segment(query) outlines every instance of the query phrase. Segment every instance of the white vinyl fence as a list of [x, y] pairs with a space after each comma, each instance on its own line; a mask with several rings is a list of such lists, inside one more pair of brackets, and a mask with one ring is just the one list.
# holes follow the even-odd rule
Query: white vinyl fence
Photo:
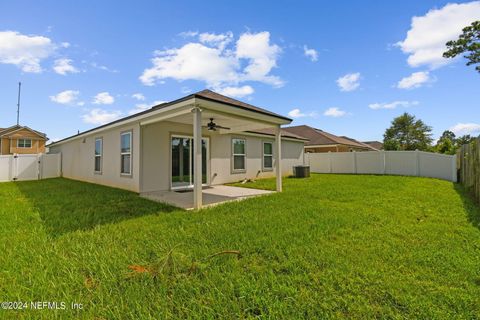
[[19, 154], [17, 155], [0, 155], [0, 182], [11, 181], [36, 180], [41, 179], [57, 177], [61, 176], [61, 154]]
[[456, 163], [456, 156], [418, 151], [383, 151], [375, 152], [370, 152], [310, 153], [305, 153], [305, 164], [310, 166], [311, 173], [338, 173], [361, 174], [381, 174], [394, 175], [417, 176], [437, 178], [455, 182], [457, 181]]

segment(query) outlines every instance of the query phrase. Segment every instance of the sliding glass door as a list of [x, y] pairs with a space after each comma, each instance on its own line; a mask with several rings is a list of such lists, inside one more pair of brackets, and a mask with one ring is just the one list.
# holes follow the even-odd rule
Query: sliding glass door
[[[171, 181], [172, 189], [187, 189], [193, 187], [194, 179], [194, 142], [192, 137], [184, 136], [173, 136], [171, 139]], [[208, 155], [208, 139], [202, 139], [202, 185], [207, 183], [207, 166], [209, 158]]]

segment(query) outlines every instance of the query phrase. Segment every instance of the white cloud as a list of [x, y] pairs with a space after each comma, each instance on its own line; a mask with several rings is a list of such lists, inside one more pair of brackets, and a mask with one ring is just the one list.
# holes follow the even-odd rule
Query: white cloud
[[199, 34], [199, 41], [202, 43], [210, 45], [217, 47], [221, 50], [223, 50], [233, 39], [233, 33], [229, 31], [229, 32], [222, 34], [207, 33], [203, 33]]
[[383, 109], [395, 109], [398, 107], [409, 107], [414, 106], [419, 104], [419, 102], [417, 101], [393, 101], [395, 102], [387, 103], [374, 103], [369, 105], [369, 108], [374, 110]]
[[65, 75], [68, 73], [77, 73], [80, 71], [72, 65], [72, 61], [73, 60], [64, 58], [65, 59], [59, 59], [55, 60], [54, 64], [53, 69], [57, 74]]
[[113, 69], [111, 69], [106, 66], [97, 64], [98, 63], [94, 62], [90, 64], [93, 68], [99, 69], [105, 71], [113, 73], [117, 73], [120, 71]]
[[299, 108], [296, 108], [288, 112], [288, 116], [295, 119], [295, 118], [310, 117], [316, 117], [317, 115], [317, 113], [315, 112], [306, 113], [302, 112]]
[[396, 44], [405, 53], [409, 55], [407, 62], [412, 67], [416, 67], [426, 65], [432, 68], [436, 68], [450, 62], [448, 59], [442, 57], [443, 52], [446, 51], [446, 42], [450, 40], [456, 40], [461, 33], [463, 28], [471, 24], [473, 21], [480, 20], [480, 1], [474, 1], [472, 2], [459, 4], [455, 3], [450, 3], [439, 9], [431, 9], [423, 16], [415, 16], [412, 18], [411, 27], [407, 34], [406, 38]]
[[347, 112], [340, 109], [341, 108], [334, 107], [330, 107], [332, 108], [327, 109], [324, 113], [325, 116], [334, 117], [341, 117], [346, 115], [347, 113]]
[[420, 87], [424, 84], [430, 81], [430, 76], [428, 71], [424, 71], [426, 72], [415, 72], [410, 75], [410, 76], [402, 78], [397, 84], [397, 88], [402, 89], [411, 89]]
[[121, 117], [122, 113], [121, 111], [116, 110], [112, 111], [108, 111], [103, 109], [96, 108], [91, 110], [86, 114], [85, 113], [82, 117], [83, 121], [86, 123], [97, 125], [101, 125], [115, 120]]
[[337, 79], [336, 81], [341, 91], [353, 91], [357, 89], [359, 87], [360, 83], [359, 84], [361, 74], [357, 72], [358, 73], [353, 73], [347, 74]]
[[52, 96], [50, 96], [50, 100], [57, 103], [61, 104], [70, 105], [75, 103], [78, 98], [79, 95], [79, 91], [71, 90], [66, 90], [62, 92], [61, 92], [56, 95]]
[[299, 110], [301, 109], [296, 108], [288, 112], [288, 116], [292, 118], [297, 118], [304, 117], [307, 115], [303, 113]]
[[278, 87], [283, 85], [283, 81], [278, 77], [269, 75], [270, 71], [277, 66], [276, 61], [281, 51], [280, 47], [274, 44], [270, 44], [270, 32], [260, 32], [255, 34], [249, 33], [245, 33], [241, 35], [236, 44], [236, 57], [239, 59], [248, 59], [249, 63], [243, 71], [244, 73], [241, 79], [246, 80], [257, 81], [271, 84]]
[[480, 124], [472, 123], [459, 123], [449, 129], [451, 131], [457, 135], [458, 136], [460, 136], [468, 134], [476, 136], [476, 135], [480, 135]]
[[145, 96], [143, 94], [139, 93], [136, 93], [132, 95], [132, 98], [136, 99], [140, 101], [144, 101], [145, 100]]
[[276, 66], [276, 62], [281, 50], [276, 44], [270, 44], [270, 33], [266, 32], [254, 33], [245, 33], [241, 35], [234, 46], [230, 42], [234, 36], [230, 33], [222, 34], [215, 34], [203, 33], [199, 35], [199, 42], [190, 42], [179, 48], [157, 51], [151, 61], [153, 66], [144, 70], [139, 79], [143, 84], [151, 86], [164, 79], [171, 78], [179, 81], [190, 80], [204, 81], [209, 87], [215, 88], [231, 86], [236, 86], [243, 81], [255, 81], [270, 84], [274, 86], [280, 86], [284, 83], [279, 77], [269, 74]]
[[187, 31], [179, 33], [180, 36], [185, 38], [188, 37], [194, 37], [198, 35], [198, 31]]
[[236, 87], [232, 87], [216, 88], [215, 91], [219, 93], [230, 97], [239, 98], [244, 97], [250, 95], [254, 93], [254, 89], [250, 86], [248, 85], [244, 85], [246, 86]]
[[181, 81], [192, 79], [206, 82], [210, 86], [218, 85], [225, 82], [233, 82], [238, 81], [238, 76], [236, 72], [236, 62], [234, 58], [223, 55], [219, 49], [208, 47], [199, 43], [189, 43], [178, 49], [173, 49], [162, 51], [156, 51], [156, 56], [152, 59], [153, 67], [145, 70], [140, 77], [142, 83], [150, 86], [154, 85], [156, 80], [171, 78]]
[[310, 58], [310, 60], [314, 62], [318, 60], [318, 52], [314, 49], [308, 48], [306, 45], [303, 47], [304, 51], [304, 55], [309, 58]]
[[110, 104], [114, 103], [115, 100], [113, 96], [112, 96], [107, 92], [101, 92], [96, 95], [93, 100], [93, 104]]
[[42, 68], [40, 62], [52, 55], [55, 50], [55, 46], [51, 39], [42, 36], [28, 35], [24, 35], [14, 31], [0, 31], [0, 63], [17, 65], [23, 72], [36, 73], [42, 72]]

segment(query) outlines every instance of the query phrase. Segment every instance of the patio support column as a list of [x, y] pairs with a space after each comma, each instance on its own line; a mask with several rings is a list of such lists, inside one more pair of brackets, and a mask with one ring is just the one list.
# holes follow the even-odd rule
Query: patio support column
[[194, 188], [193, 192], [194, 200], [194, 209], [200, 209], [202, 206], [202, 132], [201, 113], [201, 109], [197, 107], [192, 109], [193, 117], [193, 133], [194, 155], [193, 163], [194, 165]]
[[276, 182], [276, 191], [278, 192], [282, 192], [282, 179], [281, 158], [281, 129], [279, 124], [275, 129], [275, 143], [276, 147], [275, 158]]

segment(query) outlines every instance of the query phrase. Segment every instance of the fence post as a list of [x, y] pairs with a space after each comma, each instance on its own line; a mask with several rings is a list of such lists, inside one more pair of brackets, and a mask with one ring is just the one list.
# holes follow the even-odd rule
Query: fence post
[[43, 171], [42, 168], [42, 154], [37, 154], [37, 162], [36, 160], [37, 168], [37, 180], [43, 179], [42, 178]]
[[357, 157], [355, 149], [352, 153], [353, 153], [353, 173], [356, 174], [357, 174]]
[[329, 167], [329, 173], [332, 173], [332, 162], [331, 155], [331, 151], [328, 151]]
[[382, 163], [381, 174], [384, 175], [386, 174], [386, 154], [385, 150], [382, 150], [381, 152], [382, 156], [382, 160], [381, 158]]
[[415, 174], [416, 176], [420, 176], [420, 154], [418, 149], [416, 149], [415, 152]]
[[10, 181], [12, 181], [14, 176], [14, 158], [12, 154], [10, 157], [9, 155], [9, 162], [8, 179]]
[[464, 177], [466, 165], [465, 162], [465, 145], [462, 145], [461, 150], [461, 160], [460, 158], [461, 164], [461, 172], [460, 177], [461, 183], [465, 184], [465, 180]]
[[13, 163], [12, 168], [12, 181], [16, 181], [18, 176], [18, 154], [13, 154], [12, 163]]
[[452, 182], [457, 182], [457, 166], [456, 168], [457, 160], [457, 155], [452, 155]]

